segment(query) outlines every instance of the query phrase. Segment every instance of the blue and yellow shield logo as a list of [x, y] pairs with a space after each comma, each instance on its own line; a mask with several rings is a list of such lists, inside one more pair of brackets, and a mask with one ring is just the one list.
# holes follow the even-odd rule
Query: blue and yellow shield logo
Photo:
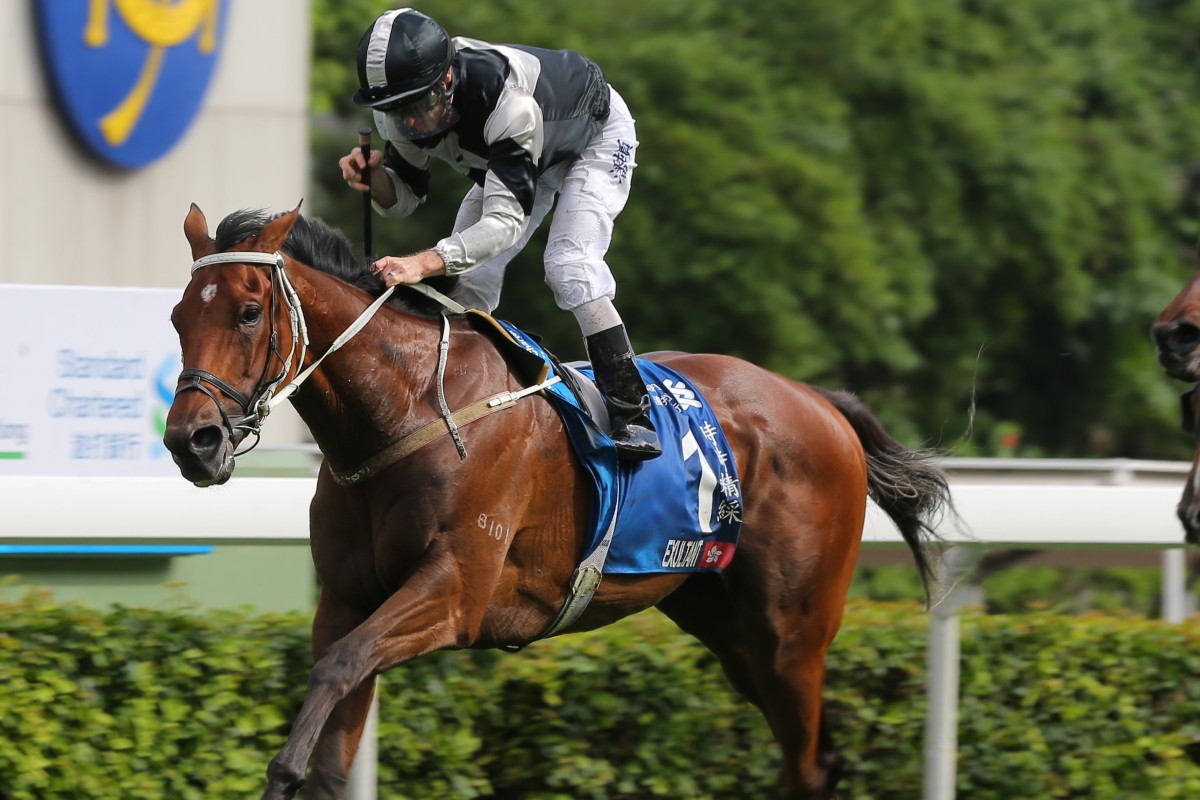
[[60, 106], [78, 135], [103, 159], [126, 169], [143, 166], [162, 156], [180, 139], [196, 116], [213, 72], [223, 36], [225, 19], [222, 0], [35, 0], [44, 61]]

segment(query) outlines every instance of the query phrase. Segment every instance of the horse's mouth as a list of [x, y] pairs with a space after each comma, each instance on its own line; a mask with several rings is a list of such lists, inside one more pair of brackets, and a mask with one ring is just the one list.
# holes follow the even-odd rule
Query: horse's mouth
[[1200, 374], [1200, 325], [1187, 318], [1178, 317], [1165, 322], [1157, 322], [1151, 326], [1150, 335], [1154, 344], [1158, 361], [1170, 377], [1185, 381], [1196, 381]]
[[1200, 379], [1200, 355], [1193, 351], [1188, 353], [1186, 358], [1176, 352], [1159, 349], [1157, 355], [1159, 364], [1163, 368], [1167, 375], [1175, 379], [1187, 382], [1195, 382]]

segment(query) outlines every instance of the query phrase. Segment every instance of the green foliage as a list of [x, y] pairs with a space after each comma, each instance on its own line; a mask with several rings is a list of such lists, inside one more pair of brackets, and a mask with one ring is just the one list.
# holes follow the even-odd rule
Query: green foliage
[[[638, 348], [716, 351], [744, 357], [789, 376], [859, 392], [905, 443], [954, 446], [975, 407], [973, 436], [959, 446], [959, 454], [1184, 457], [1189, 443], [1176, 433], [1176, 385], [1160, 374], [1145, 330], [1191, 271], [1200, 205], [1200, 75], [1196, 71], [1200, 1], [900, 0], [645, 3], [622, 0], [606, 3], [433, 0], [421, 7], [458, 35], [580, 50], [597, 59], [638, 118], [640, 144], [632, 198], [618, 224], [609, 260], [619, 281], [618, 303]], [[368, 116], [351, 108], [354, 45], [387, 0], [314, 1], [314, 207], [350, 233], [360, 230], [360, 208], [333, 168]], [[573, 319], [555, 309], [540, 270], [540, 237], [512, 264], [500, 315], [546, 335], [548, 347], [566, 358], [582, 356]], [[436, 171], [429, 205], [407, 222], [376, 221], [378, 252], [409, 252], [427, 247], [447, 232], [467, 182], [447, 169]]]
[[[1153, 617], [1161, 613], [1162, 569], [1149, 567], [1064, 568], [1028, 565], [1018, 561], [1013, 566], [987, 574], [983, 592], [987, 611], [996, 614], [1019, 614], [1031, 611], [1051, 610], [1057, 613], [1077, 614], [1090, 612], [1119, 613], [1131, 612]], [[860, 599], [890, 602], [903, 601], [922, 602], [924, 591], [916, 571], [909, 565], [886, 565], [872, 567], [860, 566], [856, 571], [851, 588], [851, 596]]]
[[141, 609], [120, 609], [104, 614], [74, 606], [63, 607], [32, 599], [19, 606], [0, 606], [0, 795], [7, 800], [41, 800], [45, 798], [188, 798], [243, 797], [260, 790], [265, 762], [281, 747], [304, 694], [308, 648], [305, 624], [296, 618], [252, 617], [230, 612], [203, 617]]
[[[1200, 693], [1192, 677], [1200, 666], [1200, 625], [1172, 626], [1130, 617], [997, 616], [968, 613], [961, 619], [962, 643], [957, 796], [992, 798], [1169, 798], [1193, 796], [1200, 788], [1200, 727], [1196, 724]], [[849, 765], [847, 796], [860, 800], [915, 797], [920, 795], [921, 716], [924, 712], [924, 618], [910, 606], [852, 604], [830, 657], [827, 693], [831, 702], [831, 721]]]
[[[646, 613], [599, 631], [537, 643], [521, 654], [440, 652], [386, 674], [381, 692], [380, 789], [392, 798], [521, 798], [525, 800], [680, 798], [739, 800], [772, 796], [780, 756], [759, 713], [731, 693], [711, 655], [658, 614]], [[102, 612], [35, 599], [0, 607], [0, 791], [5, 800], [254, 796], [261, 788], [266, 763], [282, 744], [303, 696], [309, 662], [307, 621], [296, 616], [210, 615], [130, 609]], [[1184, 798], [1200, 793], [1200, 685], [1200, 620], [1175, 627], [1128, 617], [988, 616], [968, 612], [962, 619], [962, 691], [959, 732], [958, 796], [976, 798]], [[857, 800], [905, 800], [920, 794], [927, 616], [914, 604], [889, 605], [854, 602], [829, 656], [826, 716], [848, 766], [842, 795]]]

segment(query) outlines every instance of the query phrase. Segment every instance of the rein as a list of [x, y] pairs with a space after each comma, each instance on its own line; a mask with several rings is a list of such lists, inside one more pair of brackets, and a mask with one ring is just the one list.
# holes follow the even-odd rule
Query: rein
[[[217, 405], [230, 436], [237, 428], [260, 438], [262, 426], [272, 410], [295, 393], [325, 359], [361, 331], [392, 294], [395, 287], [390, 287], [362, 312], [322, 355], [285, 385], [277, 389], [289, 372], [297, 352], [296, 364], [303, 362], [309, 343], [307, 327], [299, 297], [286, 274], [284, 255], [278, 251], [274, 253], [250, 252], [231, 252], [212, 254], [196, 260], [191, 267], [191, 274], [207, 266], [235, 263], [261, 265], [271, 267], [272, 286], [282, 288], [292, 328], [292, 346], [277, 376], [271, 380], [260, 384], [252, 398], [247, 398], [210, 372], [198, 369], [186, 369], [181, 372], [181, 379], [192, 379], [192, 383], [177, 388], [176, 394], [191, 389], [198, 389], [210, 397]], [[209, 383], [228, 395], [241, 407], [243, 415], [234, 426], [211, 391], [202, 385], [201, 381]], [[278, 292], [273, 291], [271, 321], [274, 327], [274, 306]], [[275, 333], [272, 329], [272, 350], [275, 345]]]
[[[255, 436], [255, 444], [235, 454], [241, 455], [253, 449], [261, 438], [261, 429], [272, 410], [295, 393], [327, 357], [339, 349], [364, 328], [393, 293], [396, 286], [389, 287], [358, 316], [334, 341], [327, 350], [285, 385], [280, 387], [293, 365], [302, 363], [307, 353], [309, 342], [307, 326], [298, 294], [286, 274], [284, 256], [281, 252], [269, 253], [246, 251], [209, 254], [192, 263], [191, 274], [207, 266], [236, 263], [271, 267], [272, 293], [270, 320], [274, 327], [276, 296], [284, 295], [292, 330], [292, 343], [277, 375], [269, 380], [261, 380], [253, 395], [248, 397], [214, 374], [202, 369], [188, 368], [181, 371], [179, 379], [192, 381], [176, 388], [176, 396], [185, 391], [197, 390], [209, 397], [217, 407], [230, 437], [239, 429]], [[444, 376], [448, 358], [450, 330], [449, 320], [443, 313], [436, 382], [441, 420], [433, 422], [396, 442], [352, 470], [333, 474], [337, 483], [345, 486], [361, 482], [446, 433], [452, 437], [461, 460], [466, 460], [467, 453], [458, 428], [496, 411], [511, 407], [522, 397], [535, 393], [562, 380], [557, 376], [517, 392], [501, 392], [455, 412], [450, 411], [444, 395]], [[410, 288], [439, 302], [451, 313], [464, 314], [467, 309], [435, 289], [423, 284], [411, 284]], [[243, 414], [235, 424], [206, 383], [214, 387], [239, 404]], [[271, 355], [278, 355], [275, 328], [271, 331]]]

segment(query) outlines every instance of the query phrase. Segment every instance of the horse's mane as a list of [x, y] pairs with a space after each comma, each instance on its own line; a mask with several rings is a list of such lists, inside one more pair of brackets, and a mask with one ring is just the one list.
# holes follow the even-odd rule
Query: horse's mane
[[[363, 290], [373, 297], [378, 297], [386, 288], [381, 278], [371, 270], [367, 260], [356, 255], [349, 239], [345, 234], [317, 218], [310, 218], [299, 215], [283, 247], [283, 251], [296, 260]], [[227, 216], [217, 227], [215, 241], [218, 252], [225, 251], [240, 242], [259, 233], [266, 224], [281, 215], [260, 209], [242, 209]], [[432, 317], [439, 314], [442, 306], [420, 294], [400, 288], [388, 299], [388, 304], [421, 316]], [[444, 294], [448, 294], [458, 279], [454, 277], [442, 276], [424, 281]]]

